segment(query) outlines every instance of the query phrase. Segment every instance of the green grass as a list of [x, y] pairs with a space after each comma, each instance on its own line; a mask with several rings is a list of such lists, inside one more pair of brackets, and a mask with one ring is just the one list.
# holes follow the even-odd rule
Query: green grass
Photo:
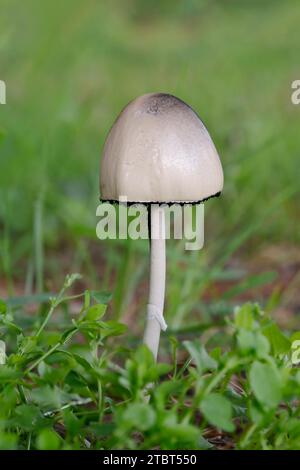
[[[294, 448], [298, 435], [297, 408], [292, 399], [298, 394], [297, 370], [285, 363], [292, 350], [278, 354], [270, 348], [262, 358], [255, 342], [244, 363], [237, 326], [228, 325], [236, 306], [249, 299], [260, 302], [268, 315], [284, 308], [297, 286], [297, 263], [284, 256], [277, 263], [261, 264], [258, 259], [267, 247], [299, 247], [299, 108], [290, 104], [291, 82], [299, 77], [298, 37], [299, 33], [299, 6], [297, 0], [237, 1], [177, 1], [115, 0], [108, 2], [65, 0], [55, 4], [49, 0], [0, 0], [0, 79], [7, 83], [7, 105], [0, 105], [0, 295], [8, 306], [0, 337], [6, 343], [7, 365], [2, 367], [1, 390], [3, 405], [2, 447], [56, 447], [86, 447], [85, 439], [94, 447], [115, 447], [180, 446], [184, 435], [192, 448], [210, 445], [214, 439], [205, 439], [207, 426], [217, 424], [207, 419], [212, 400], [227, 399], [227, 420], [236, 424], [224, 441], [238, 448]], [[163, 91], [175, 94], [192, 106], [203, 118], [219, 150], [226, 176], [223, 197], [205, 203], [205, 246], [201, 252], [185, 252], [180, 241], [168, 241], [166, 317], [171, 330], [161, 347], [161, 359], [170, 366], [154, 366], [143, 349], [134, 352], [140, 341], [144, 321], [148, 272], [148, 242], [97, 241], [95, 209], [98, 203], [98, 168], [105, 136], [120, 110], [135, 96], [152, 91]], [[79, 315], [81, 297], [60, 302], [45, 329], [36, 335], [49, 309], [48, 298], [59, 290], [68, 272], [80, 272], [83, 278], [71, 288], [71, 298], [85, 290], [112, 293], [104, 322], [128, 323], [130, 330], [117, 340], [105, 339], [90, 324], [85, 331], [70, 322]], [[280, 401], [269, 411], [256, 395], [249, 357], [283, 376]], [[187, 352], [180, 343], [175, 360], [173, 336], [197, 344], [199, 337], [209, 352], [221, 346], [221, 353], [211, 352], [216, 367], [205, 371], [182, 366], [181, 359], [187, 360]], [[155, 376], [160, 384], [148, 406], [144, 403], [140, 392]], [[259, 316], [245, 341], [264, 333], [265, 321]], [[211, 390], [214, 394], [202, 407], [202, 392], [220, 373], [221, 378]], [[244, 393], [236, 397], [228, 381], [232, 375], [238, 375]], [[138, 412], [150, 427], [144, 430], [132, 421], [130, 431], [125, 427]], [[289, 324], [294, 331], [300, 329], [296, 314], [300, 307], [295, 300]], [[80, 356], [93, 362], [91, 368], [83, 374]], [[223, 377], [222, 372], [233, 356], [238, 363]], [[289, 275], [289, 270], [295, 270], [295, 280], [290, 284], [280, 277]], [[138, 362], [149, 366], [154, 376], [139, 371]], [[65, 331], [75, 332], [71, 341], [63, 342]], [[57, 350], [33, 367], [57, 343]], [[100, 355], [96, 360], [96, 344], [101, 340]], [[41, 405], [44, 395], [51, 403]], [[129, 434], [136, 428], [139, 437]], [[33, 429], [27, 423], [34, 420]]]
[[[241, 449], [299, 449], [299, 413], [300, 373], [297, 367], [299, 360], [299, 346], [294, 341], [300, 337], [300, 331], [287, 338], [269, 316], [256, 304], [247, 304], [235, 309], [235, 314], [220, 327], [223, 337], [222, 349], [214, 337], [198, 338], [182, 341], [172, 335], [165, 339], [165, 348], [171, 359], [166, 363], [155, 364], [150, 351], [144, 345], [133, 349], [128, 347], [129, 332], [124, 324], [105, 319], [107, 294], [86, 291], [81, 295], [69, 297], [68, 290], [79, 275], [67, 276], [60, 293], [52, 298], [46, 311], [28, 319], [11, 305], [1, 304], [0, 328], [11, 352], [6, 358], [4, 342], [1, 342], [0, 392], [1, 408], [0, 449], [7, 449], [196, 449], [232, 448]], [[75, 313], [62, 318], [62, 307], [69, 309], [70, 302], [76, 298], [81, 300]], [[205, 332], [213, 331], [215, 327], [212, 323]]]

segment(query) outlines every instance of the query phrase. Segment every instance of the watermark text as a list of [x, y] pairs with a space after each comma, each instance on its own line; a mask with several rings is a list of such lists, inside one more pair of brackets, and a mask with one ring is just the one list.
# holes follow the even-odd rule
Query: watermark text
[[295, 105], [299, 105], [300, 103], [300, 80], [294, 80], [291, 85], [292, 90], [294, 90], [291, 95], [291, 102]]
[[6, 85], [4, 81], [2, 80], [0, 80], [0, 104], [6, 104]]
[[109, 239], [130, 239], [134, 240], [143, 239], [168, 239], [172, 238], [185, 240], [185, 250], [200, 250], [204, 244], [204, 204], [199, 204], [195, 205], [189, 204], [154, 204], [146, 205], [141, 203], [128, 205], [126, 196], [119, 197], [119, 204], [112, 204], [108, 202], [101, 203], [97, 208], [95, 215], [101, 219], [97, 222], [96, 231], [97, 237], [102, 240]]

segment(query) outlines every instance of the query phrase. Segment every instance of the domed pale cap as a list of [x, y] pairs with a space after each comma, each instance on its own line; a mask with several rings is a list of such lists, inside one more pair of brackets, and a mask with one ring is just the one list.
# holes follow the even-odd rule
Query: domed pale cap
[[172, 95], [160, 93], [144, 95], [135, 99], [127, 105], [116, 120], [107, 137], [102, 157], [100, 173], [101, 200], [118, 200], [122, 196], [126, 196], [129, 202], [198, 202], [220, 194], [223, 187], [223, 173], [219, 156], [207, 130], [197, 114], [185, 103]]

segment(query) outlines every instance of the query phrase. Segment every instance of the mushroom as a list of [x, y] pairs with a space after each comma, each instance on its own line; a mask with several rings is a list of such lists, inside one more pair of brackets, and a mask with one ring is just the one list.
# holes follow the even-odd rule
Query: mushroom
[[200, 203], [212, 197], [219, 195], [223, 187], [223, 172], [218, 154], [210, 136], [200, 118], [189, 105], [172, 95], [163, 93], [151, 93], [139, 97], [129, 103], [122, 111], [113, 125], [105, 142], [100, 171], [100, 182], [101, 200], [108, 202], [119, 202], [122, 196], [126, 196], [128, 203], [148, 204], [150, 236], [150, 285], [144, 341], [156, 360], [159, 346], [160, 331], [167, 328], [163, 314], [165, 291], [165, 273], [166, 267], [165, 244], [165, 224], [163, 204], [191, 204]]

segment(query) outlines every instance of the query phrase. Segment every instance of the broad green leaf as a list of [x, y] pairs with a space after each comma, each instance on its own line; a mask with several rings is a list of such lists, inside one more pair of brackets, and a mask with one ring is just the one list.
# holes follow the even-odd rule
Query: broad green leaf
[[62, 344], [64, 344], [69, 341], [72, 337], [77, 331], [78, 330], [77, 326], [74, 326], [64, 332], [61, 337], [60, 342]]
[[79, 433], [81, 429], [83, 424], [81, 420], [77, 418], [77, 417], [70, 409], [66, 409], [63, 413], [64, 423], [67, 429], [68, 434], [72, 437], [74, 437]]
[[85, 315], [85, 320], [92, 321], [97, 321], [101, 319], [104, 315], [106, 311], [107, 307], [106, 305], [102, 304], [97, 304], [92, 306], [90, 306]]
[[22, 373], [6, 365], [0, 365], [0, 383], [3, 383], [14, 380], [20, 376], [21, 374]]
[[194, 341], [184, 341], [183, 344], [190, 354], [192, 358], [195, 362], [197, 368], [200, 373], [202, 373], [208, 370], [214, 370], [217, 366], [217, 362], [211, 357], [209, 355], [204, 347], [198, 339]]
[[222, 349], [219, 347], [215, 347], [214, 349], [210, 351], [210, 357], [216, 361], [217, 362], [219, 362], [221, 358], [222, 354]]
[[116, 427], [115, 423], [111, 422], [107, 422], [107, 423], [102, 421], [101, 423], [97, 422], [94, 422], [89, 425], [89, 429], [99, 438], [107, 438], [114, 434]]
[[139, 403], [133, 403], [128, 406], [122, 416], [122, 421], [126, 426], [135, 428], [143, 431], [147, 430], [153, 426], [155, 422], [156, 418], [155, 413], [151, 406], [147, 404]]
[[60, 394], [58, 388], [53, 388], [49, 385], [44, 385], [46, 386], [41, 386], [32, 390], [29, 394], [31, 402], [39, 406], [39, 408], [43, 410], [53, 408], [59, 408], [62, 402]]
[[[166, 450], [168, 448], [166, 443], [172, 442], [174, 446], [174, 442], [177, 442], [177, 447], [180, 446], [180, 449], [191, 448], [196, 448], [199, 444], [201, 440], [201, 436], [199, 428], [187, 422], [178, 422], [178, 418], [174, 409], [168, 411], [165, 415], [165, 419], [161, 422], [161, 431], [164, 438], [162, 441], [162, 448]], [[166, 441], [164, 444], [164, 439]]]
[[179, 423], [176, 423], [172, 424], [168, 427], [166, 427], [166, 430], [170, 437], [175, 438], [181, 442], [184, 446], [184, 448], [186, 448], [185, 443], [201, 442], [200, 441], [200, 434], [199, 429], [191, 424]]
[[252, 330], [254, 324], [253, 311], [252, 313], [253, 307], [251, 303], [247, 303], [241, 307], [237, 307], [235, 311], [235, 325], [238, 329], [242, 328], [246, 330]]
[[0, 300], [0, 314], [5, 315], [7, 310], [7, 307], [5, 302], [1, 299]]
[[258, 403], [253, 400], [253, 401], [250, 402], [249, 409], [249, 413], [250, 417], [254, 423], [260, 425], [266, 420], [266, 416], [263, 409]]
[[257, 331], [255, 335], [256, 337], [256, 351], [257, 355], [259, 358], [263, 358], [270, 353], [270, 345], [268, 339], [259, 331]]
[[274, 355], [285, 354], [289, 352], [291, 347], [291, 343], [289, 339], [283, 334], [277, 325], [273, 323], [264, 327], [262, 331], [265, 336], [269, 341], [271, 348], [272, 352]]
[[153, 391], [155, 400], [159, 408], [164, 408], [164, 404], [168, 401], [170, 396], [175, 395], [181, 392], [184, 388], [186, 386], [184, 381], [177, 380], [171, 380], [169, 381], [164, 381], [158, 385], [157, 385]]
[[51, 429], [43, 429], [38, 435], [36, 441], [36, 445], [39, 450], [58, 450], [60, 447], [60, 439], [57, 433]]
[[290, 418], [285, 424], [286, 431], [288, 432], [289, 436], [292, 436], [298, 439], [300, 434], [300, 422], [298, 418]]
[[149, 375], [149, 377], [153, 377], [153, 380], [157, 380], [160, 377], [167, 374], [168, 373], [172, 370], [172, 366], [169, 364], [163, 363], [154, 364], [154, 365], [148, 369]]
[[267, 408], [271, 409], [276, 407], [279, 403], [282, 395], [281, 390], [281, 386], [280, 377], [278, 372], [274, 366], [270, 364], [265, 364], [261, 362], [256, 361], [252, 364], [249, 375], [250, 384], [255, 396], [260, 403]]
[[290, 339], [291, 344], [292, 343], [297, 340], [300, 340], [300, 331], [297, 331], [293, 333]]
[[127, 326], [124, 324], [111, 320], [112, 321], [103, 322], [99, 322], [99, 325], [101, 329], [101, 338], [103, 339], [109, 336], [118, 336], [124, 334], [127, 330]]
[[30, 404], [23, 404], [15, 408], [15, 416], [12, 421], [15, 426], [17, 426], [26, 431], [35, 431], [45, 425], [46, 420], [42, 415], [40, 410], [37, 406]]
[[4, 451], [17, 449], [18, 435], [13, 433], [1, 432], [0, 430], [0, 450], [6, 450]]
[[73, 370], [71, 370], [66, 376], [64, 380], [64, 383], [68, 385], [74, 389], [82, 388], [86, 386], [87, 384], [86, 380], [84, 379], [82, 375], [81, 375], [77, 372]]
[[238, 331], [237, 338], [237, 343], [239, 348], [242, 353], [247, 354], [250, 352], [255, 350], [255, 337], [253, 332], [245, 329], [243, 328]]
[[74, 358], [85, 370], [90, 372], [93, 369], [90, 363], [83, 357], [76, 353], [74, 353], [72, 354]]
[[232, 421], [232, 406], [229, 400], [223, 396], [216, 393], [212, 393], [203, 399], [200, 405], [200, 409], [207, 421], [211, 424], [228, 432], [234, 432], [235, 427]]
[[237, 335], [237, 340], [238, 346], [241, 352], [245, 355], [251, 353], [255, 353], [258, 357], [262, 358], [266, 356], [269, 352], [270, 348], [269, 342], [268, 342], [267, 338], [258, 331], [251, 331], [243, 329], [240, 329]]

